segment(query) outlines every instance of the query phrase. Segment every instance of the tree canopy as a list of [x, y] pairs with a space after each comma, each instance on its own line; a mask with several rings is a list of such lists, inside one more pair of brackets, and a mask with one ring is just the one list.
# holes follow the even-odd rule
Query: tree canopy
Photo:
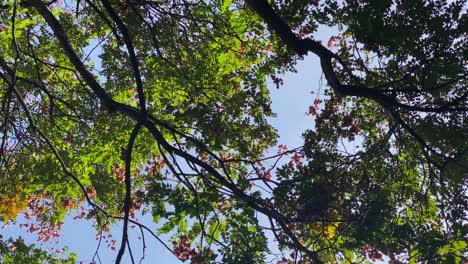
[[[468, 29], [467, 3], [462, 0], [321, 0], [306, 1], [260, 0], [168, 0], [146, 1], [133, 0], [67, 1], [17, 0], [3, 2], [0, 11], [0, 91], [1, 102], [0, 218], [4, 223], [13, 222], [19, 214], [28, 219], [27, 230], [45, 241], [60, 236], [60, 228], [65, 216], [70, 214], [93, 222], [100, 237], [116, 222], [123, 222], [122, 236], [115, 246], [117, 264], [126, 253], [137, 263], [129, 246], [128, 229], [131, 223], [148, 236], [170, 235], [170, 241], [159, 240], [176, 258], [193, 263], [349, 263], [374, 261], [385, 258], [393, 263], [458, 263], [466, 259], [467, 236], [468, 96]], [[282, 84], [281, 74], [295, 70], [295, 64], [307, 56], [317, 56], [327, 85], [323, 95], [311, 103], [308, 114], [316, 122], [303, 135], [303, 146], [286, 146], [277, 141], [277, 132], [267, 121], [273, 116], [267, 83], [270, 79], [279, 88]], [[0, 259], [6, 263], [35, 260], [39, 263], [74, 263], [76, 256], [55, 256], [17, 240], [0, 238]], [[328, 28], [338, 32], [326, 44], [313, 37], [319, 28]], [[160, 228], [152, 230], [134, 217], [137, 212], [151, 215]], [[350, 142], [358, 145], [358, 149], [347, 148]], [[277, 155], [271, 155], [271, 149], [278, 149]]]

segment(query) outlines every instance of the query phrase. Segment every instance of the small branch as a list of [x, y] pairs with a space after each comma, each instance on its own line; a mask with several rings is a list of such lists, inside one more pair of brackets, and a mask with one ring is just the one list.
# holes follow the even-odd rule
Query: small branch
[[130, 244], [128, 238], [126, 242], [126, 243], [129, 250], [130, 257], [132, 262], [132, 264], [136, 264], [135, 263], [133, 255]]
[[[100, 231], [98, 244], [96, 248], [95, 252], [92, 259], [94, 261], [96, 257], [97, 257], [100, 263], [101, 263], [101, 261], [99, 255], [99, 251], [102, 241], [103, 236], [102, 235], [103, 231], [103, 227], [101, 225], [100, 227]], [[95, 215], [98, 216], [98, 215], [99, 214]]]
[[141, 233], [143, 246], [142, 247], [142, 257], [140, 259], [139, 263], [141, 264], [141, 263], [144, 259], [146, 255], [146, 250], [147, 246], [146, 245], [145, 236], [143, 230], [141, 226], [139, 226], [140, 232]]

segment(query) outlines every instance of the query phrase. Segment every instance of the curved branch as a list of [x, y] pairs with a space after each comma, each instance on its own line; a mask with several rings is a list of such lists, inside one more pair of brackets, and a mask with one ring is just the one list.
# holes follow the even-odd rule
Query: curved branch
[[[383, 94], [380, 91], [360, 85], [358, 80], [347, 66], [341, 59], [340, 57], [316, 41], [309, 38], [301, 39], [293, 33], [291, 29], [266, 0], [245, 0], [254, 10], [280, 38], [288, 47], [299, 55], [304, 56], [310, 51], [319, 57], [322, 70], [328, 83], [336, 93], [343, 95], [363, 97], [372, 99], [381, 103], [387, 104], [395, 99], [391, 97]], [[344, 68], [357, 85], [343, 85], [339, 80], [333, 68], [332, 59], [337, 60]]]

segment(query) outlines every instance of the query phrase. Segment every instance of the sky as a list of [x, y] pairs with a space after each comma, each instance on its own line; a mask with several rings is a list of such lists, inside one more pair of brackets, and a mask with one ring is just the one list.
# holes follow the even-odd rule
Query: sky
[[[319, 59], [315, 56], [310, 55], [296, 65], [297, 73], [290, 72], [280, 76], [285, 83], [279, 89], [270, 81], [269, 87], [272, 104], [272, 109], [278, 116], [270, 119], [270, 124], [278, 130], [279, 138], [277, 143], [287, 145], [289, 149], [303, 145], [302, 134], [306, 129], [313, 129], [313, 118], [305, 115], [309, 107], [324, 88], [325, 82], [322, 84]], [[73, 220], [73, 214], [66, 218], [61, 233], [61, 237], [52, 243], [59, 242], [55, 247], [69, 246], [68, 252], [74, 252], [78, 254], [78, 263], [90, 263], [98, 245], [96, 238], [96, 232], [89, 221], [83, 220]], [[178, 260], [158, 242], [148, 234], [145, 235], [147, 248], [145, 257], [141, 263], [163, 263], [168, 264], [183, 263]], [[111, 227], [111, 233], [116, 241], [116, 251], [111, 251], [103, 238], [103, 243], [100, 247], [99, 254], [102, 263], [114, 263], [121, 240], [122, 223], [117, 223]], [[141, 235], [138, 228], [129, 228], [129, 234], [133, 253], [137, 263], [142, 255], [142, 242], [138, 239]], [[20, 229], [16, 224], [1, 231], [4, 239], [10, 236], [16, 237], [20, 235], [29, 243], [36, 243], [35, 237]], [[326, 42], [331, 35], [336, 34], [335, 30], [322, 30], [315, 34], [316, 39]], [[142, 223], [155, 230], [157, 226], [153, 223], [150, 215], [139, 217]], [[122, 263], [131, 263], [127, 249]], [[168, 237], [161, 236], [166, 242]], [[272, 153], [276, 154], [276, 149], [272, 149]], [[21, 217], [19, 217], [18, 222], [21, 222]], [[100, 261], [96, 258], [97, 264]]]

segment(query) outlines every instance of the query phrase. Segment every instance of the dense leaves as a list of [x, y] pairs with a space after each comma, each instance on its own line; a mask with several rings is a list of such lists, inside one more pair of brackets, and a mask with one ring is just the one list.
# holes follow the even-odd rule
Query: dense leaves
[[[424, 0], [372, 1], [357, 0], [341, 1], [183, 1], [58, 1], [25, 0], [3, 2], [0, 12], [1, 162], [0, 217], [4, 223], [13, 222], [19, 214], [25, 217], [29, 231], [45, 241], [58, 236], [63, 218], [75, 209], [74, 218], [93, 220], [99, 239], [118, 221], [123, 221], [121, 245], [112, 242], [118, 264], [130, 245], [127, 231], [130, 224], [155, 237], [178, 259], [195, 263], [263, 263], [269, 260], [279, 263], [313, 263], [373, 261], [386, 258], [393, 262], [459, 262], [465, 259], [467, 205], [467, 65], [468, 29], [467, 7], [464, 1], [428, 1]], [[306, 56], [318, 56], [328, 87], [311, 103], [308, 114], [316, 124], [304, 133], [304, 145], [290, 150], [284, 145], [278, 145], [278, 155], [268, 156], [268, 150], [276, 145], [276, 131], [266, 121], [275, 114], [271, 110], [267, 80], [271, 79], [278, 89], [282, 84], [281, 73], [294, 70], [295, 64]], [[12, 262], [22, 258], [40, 258], [44, 261], [73, 262], [76, 256], [61, 260], [19, 240], [0, 243], [3, 260]], [[325, 44], [313, 38], [318, 28], [332, 28], [338, 32]], [[153, 231], [136, 219], [137, 212], [152, 215], [159, 228]], [[171, 236], [170, 242], [159, 239], [162, 234]]]
[[71, 254], [67, 257], [57, 257], [58, 253], [62, 253], [58, 250], [52, 254], [42, 250], [35, 248], [34, 245], [26, 245], [21, 237], [15, 240], [11, 239], [11, 238], [6, 241], [3, 241], [0, 235], [0, 261], [5, 264], [26, 263], [53, 263], [70, 264], [75, 263], [77, 255]]

